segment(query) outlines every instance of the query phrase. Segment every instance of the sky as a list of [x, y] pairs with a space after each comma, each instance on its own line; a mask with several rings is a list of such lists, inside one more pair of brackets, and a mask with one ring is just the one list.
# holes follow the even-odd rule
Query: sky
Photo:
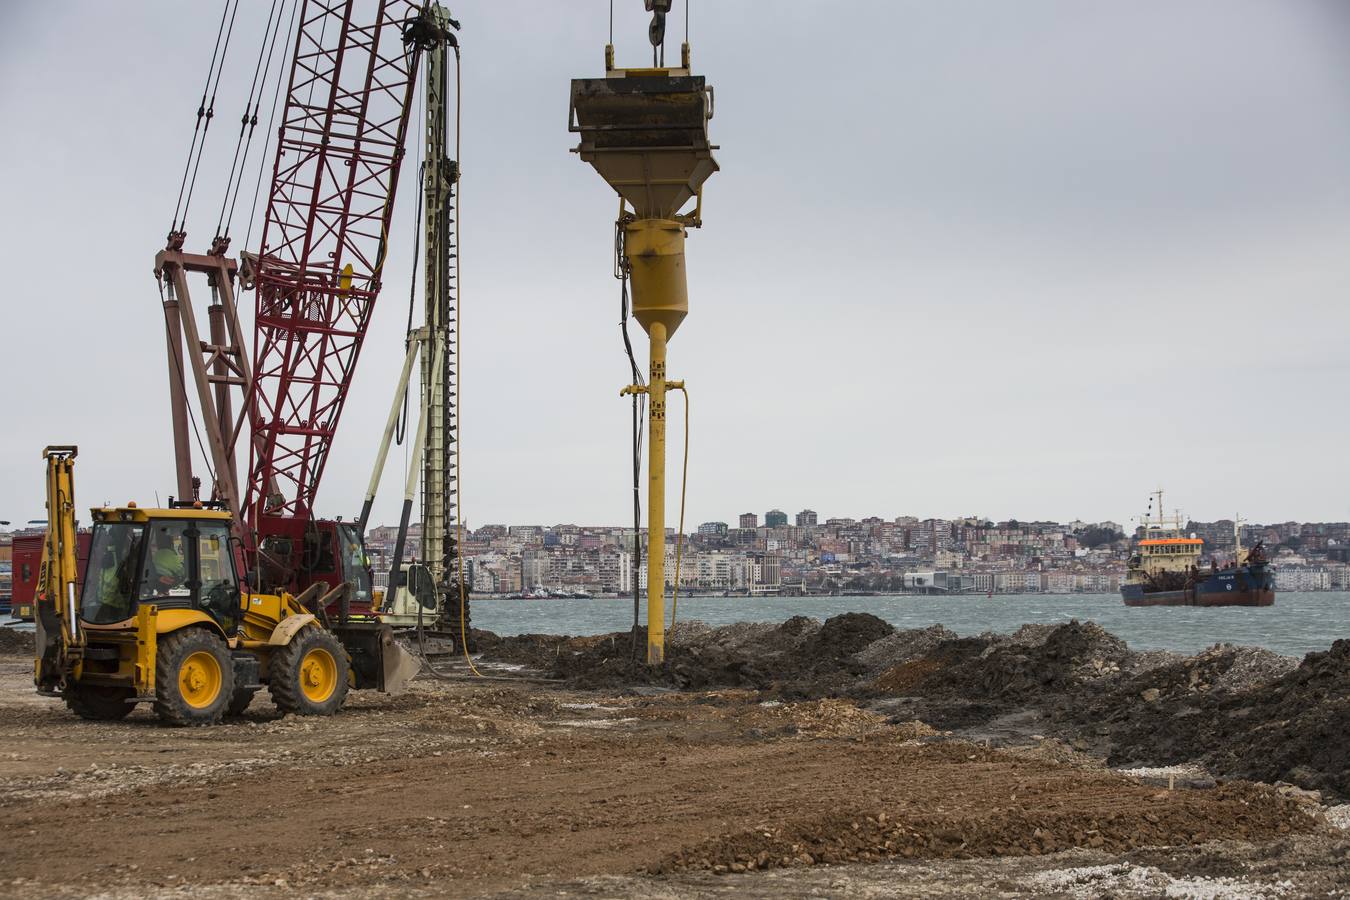
[[[715, 86], [718, 172], [705, 187], [704, 227], [688, 237], [690, 314], [670, 345], [668, 368], [691, 392], [687, 526], [775, 508], [851, 517], [913, 515], [1129, 522], [1159, 485], [1187, 516], [1268, 522], [1350, 520], [1350, 353], [1350, 5], [1338, 0], [1188, 0], [1164, 4], [1089, 0], [830, 2], [695, 1], [690, 14], [694, 69]], [[166, 234], [220, 11], [219, 2], [8, 2], [0, 5], [1, 255], [0, 364], [7, 410], [0, 434], [0, 521], [43, 518], [42, 446], [78, 443], [77, 504], [152, 502], [174, 491], [163, 320], [150, 268]], [[617, 393], [628, 380], [611, 265], [614, 194], [574, 153], [566, 124], [569, 79], [602, 74], [609, 4], [468, 0], [450, 6], [462, 23], [462, 499], [466, 523], [621, 524], [631, 520], [629, 406]], [[401, 361], [412, 255], [416, 165], [405, 166], [385, 280], [318, 501], [323, 515], [357, 513]], [[188, 227], [190, 248], [208, 244], [268, 3], [244, 0]], [[618, 65], [647, 65], [646, 16], [637, 0], [618, 0], [614, 23]], [[393, 451], [373, 519], [396, 521], [407, 449]], [[671, 399], [670, 525], [678, 514], [679, 399]], [[685, 4], [676, 0], [668, 47], [676, 57]]]

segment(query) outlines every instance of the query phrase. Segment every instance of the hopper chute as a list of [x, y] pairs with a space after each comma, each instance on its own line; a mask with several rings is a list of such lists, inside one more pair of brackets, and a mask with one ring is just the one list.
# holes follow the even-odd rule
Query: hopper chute
[[673, 219], [693, 197], [698, 196], [705, 180], [718, 170], [708, 138], [708, 122], [714, 111], [712, 90], [701, 76], [682, 74], [678, 70], [654, 69], [646, 70], [613, 70], [608, 77], [572, 80], [569, 129], [581, 135], [577, 152], [608, 182], [633, 209], [638, 219]]

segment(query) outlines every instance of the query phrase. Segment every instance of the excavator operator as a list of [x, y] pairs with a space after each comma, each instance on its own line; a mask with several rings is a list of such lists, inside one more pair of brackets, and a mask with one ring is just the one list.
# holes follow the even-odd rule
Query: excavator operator
[[163, 595], [184, 584], [186, 577], [186, 566], [180, 551], [175, 548], [173, 537], [165, 528], [155, 530], [155, 547], [150, 558], [151, 571], [146, 579], [147, 586], [157, 595]]

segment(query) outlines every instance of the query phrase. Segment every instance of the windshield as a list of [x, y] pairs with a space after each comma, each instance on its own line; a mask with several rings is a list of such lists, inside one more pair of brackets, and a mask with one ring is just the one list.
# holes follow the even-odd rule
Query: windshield
[[372, 578], [368, 560], [364, 548], [359, 529], [353, 525], [339, 525], [338, 530], [342, 554], [343, 570], [346, 580], [352, 587], [352, 604], [370, 605], [372, 600]]
[[144, 534], [144, 525], [129, 523], [97, 524], [94, 528], [81, 602], [80, 617], [86, 621], [95, 624], [108, 624], [122, 621], [131, 617], [134, 611], [133, 602]]

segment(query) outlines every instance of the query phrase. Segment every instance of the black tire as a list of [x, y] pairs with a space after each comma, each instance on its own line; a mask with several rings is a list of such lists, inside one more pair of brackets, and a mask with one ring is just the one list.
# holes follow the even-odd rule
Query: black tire
[[166, 723], [179, 726], [216, 724], [222, 719], [233, 695], [234, 675], [228, 648], [222, 637], [204, 628], [189, 627], [162, 637], [158, 643], [156, 665], [156, 688], [155, 713]]
[[117, 721], [126, 717], [135, 707], [134, 693], [131, 689], [108, 686], [82, 685], [70, 685], [63, 694], [63, 698], [68, 708], [82, 719], [94, 721]]
[[312, 716], [334, 715], [342, 706], [348, 691], [349, 663], [347, 655], [340, 642], [330, 633], [316, 626], [306, 626], [301, 629], [287, 645], [275, 651], [270, 663], [269, 692], [277, 708], [283, 713]]
[[241, 716], [249, 707], [259, 688], [235, 688], [226, 710], [226, 715], [233, 717]]

